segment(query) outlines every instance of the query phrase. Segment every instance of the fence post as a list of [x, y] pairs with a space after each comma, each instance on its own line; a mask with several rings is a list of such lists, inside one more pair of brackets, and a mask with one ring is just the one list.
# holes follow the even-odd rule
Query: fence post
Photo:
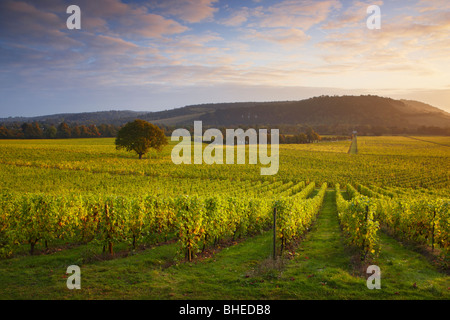
[[436, 209], [435, 207], [434, 210], [432, 222], [432, 245], [431, 243], [432, 247], [432, 252], [434, 252], [434, 241], [435, 225]]
[[369, 250], [365, 251], [365, 241], [367, 237], [368, 230], [367, 229], [367, 223], [369, 211], [369, 207], [367, 204], [366, 208], [364, 224], [364, 228], [366, 232], [364, 239], [363, 237], [363, 242], [362, 249], [364, 253], [362, 260], [365, 261]]
[[275, 206], [273, 214], [273, 260], [276, 260], [276, 223], [277, 213], [277, 209]]

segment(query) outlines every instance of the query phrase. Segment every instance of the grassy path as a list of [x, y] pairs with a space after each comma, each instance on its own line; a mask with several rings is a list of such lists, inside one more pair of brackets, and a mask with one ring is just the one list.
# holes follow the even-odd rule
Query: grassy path
[[282, 277], [285, 290], [280, 293], [279, 298], [284, 299], [359, 299], [367, 290], [365, 279], [357, 276], [352, 266], [349, 253], [344, 243], [339, 226], [336, 213], [335, 192], [330, 190], [326, 192], [323, 205], [317, 220], [312, 229], [296, 250], [295, 258], [287, 265]]
[[357, 144], [357, 138], [355, 135], [352, 140], [351, 145], [348, 152], [350, 154], [356, 154], [358, 153]]
[[382, 296], [392, 299], [443, 299], [447, 300], [450, 299], [450, 277], [440, 272], [421, 254], [406, 247], [396, 240], [380, 231], [381, 254], [375, 263], [381, 268], [382, 288]]

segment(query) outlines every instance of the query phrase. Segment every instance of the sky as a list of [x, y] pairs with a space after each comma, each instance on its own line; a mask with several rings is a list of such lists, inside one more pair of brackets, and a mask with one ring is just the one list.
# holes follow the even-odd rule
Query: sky
[[[349, 95], [372, 94], [388, 97], [419, 100], [450, 112], [450, 0], [373, 0], [369, 1], [335, 0], [314, 1], [310, 0], [150, 0], [0, 0], [0, 117], [25, 116], [112, 110], [160, 111], [193, 104], [246, 101], [274, 101], [299, 100], [321, 95]], [[76, 5], [81, 9], [80, 29], [68, 29], [66, 21], [72, 16], [65, 11], [69, 5]], [[379, 6], [381, 14], [379, 29], [368, 27], [367, 20], [373, 22], [373, 12], [366, 9], [373, 5]]]

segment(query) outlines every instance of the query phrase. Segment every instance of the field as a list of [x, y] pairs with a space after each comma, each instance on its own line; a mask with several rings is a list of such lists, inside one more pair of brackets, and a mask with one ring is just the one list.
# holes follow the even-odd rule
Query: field
[[[323, 299], [431, 299], [448, 300], [450, 295], [449, 259], [450, 204], [450, 137], [357, 137], [357, 154], [349, 153], [350, 141], [328, 142], [300, 145], [280, 145], [279, 173], [273, 176], [260, 176], [260, 165], [174, 165], [171, 160], [172, 143], [160, 153], [153, 151], [140, 161], [135, 154], [115, 150], [113, 139], [27, 140], [0, 140], [0, 175], [2, 183], [0, 197], [0, 299]], [[68, 290], [66, 268], [77, 264], [81, 269], [81, 290]], [[381, 271], [381, 289], [367, 289], [368, 265], [377, 265]], [[275, 261], [273, 257], [273, 212], [276, 207], [277, 219]]]

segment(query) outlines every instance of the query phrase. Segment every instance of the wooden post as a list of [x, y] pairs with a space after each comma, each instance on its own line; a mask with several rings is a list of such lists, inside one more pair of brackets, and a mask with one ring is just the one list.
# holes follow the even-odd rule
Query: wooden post
[[432, 222], [432, 252], [434, 252], [434, 241], [435, 225], [436, 209], [435, 207], [434, 210]]
[[[364, 225], [365, 223], [364, 227], [366, 232], [366, 237], [368, 232], [367, 227], [367, 223], [369, 211], [369, 206], [366, 206], [365, 218]], [[365, 261], [368, 253], [368, 249], [367, 251], [364, 251], [365, 249], [365, 242], [366, 238], [363, 238], [363, 243], [362, 248], [364, 253], [362, 260]]]
[[273, 214], [273, 260], [276, 260], [276, 222], [277, 210], [275, 206]]

